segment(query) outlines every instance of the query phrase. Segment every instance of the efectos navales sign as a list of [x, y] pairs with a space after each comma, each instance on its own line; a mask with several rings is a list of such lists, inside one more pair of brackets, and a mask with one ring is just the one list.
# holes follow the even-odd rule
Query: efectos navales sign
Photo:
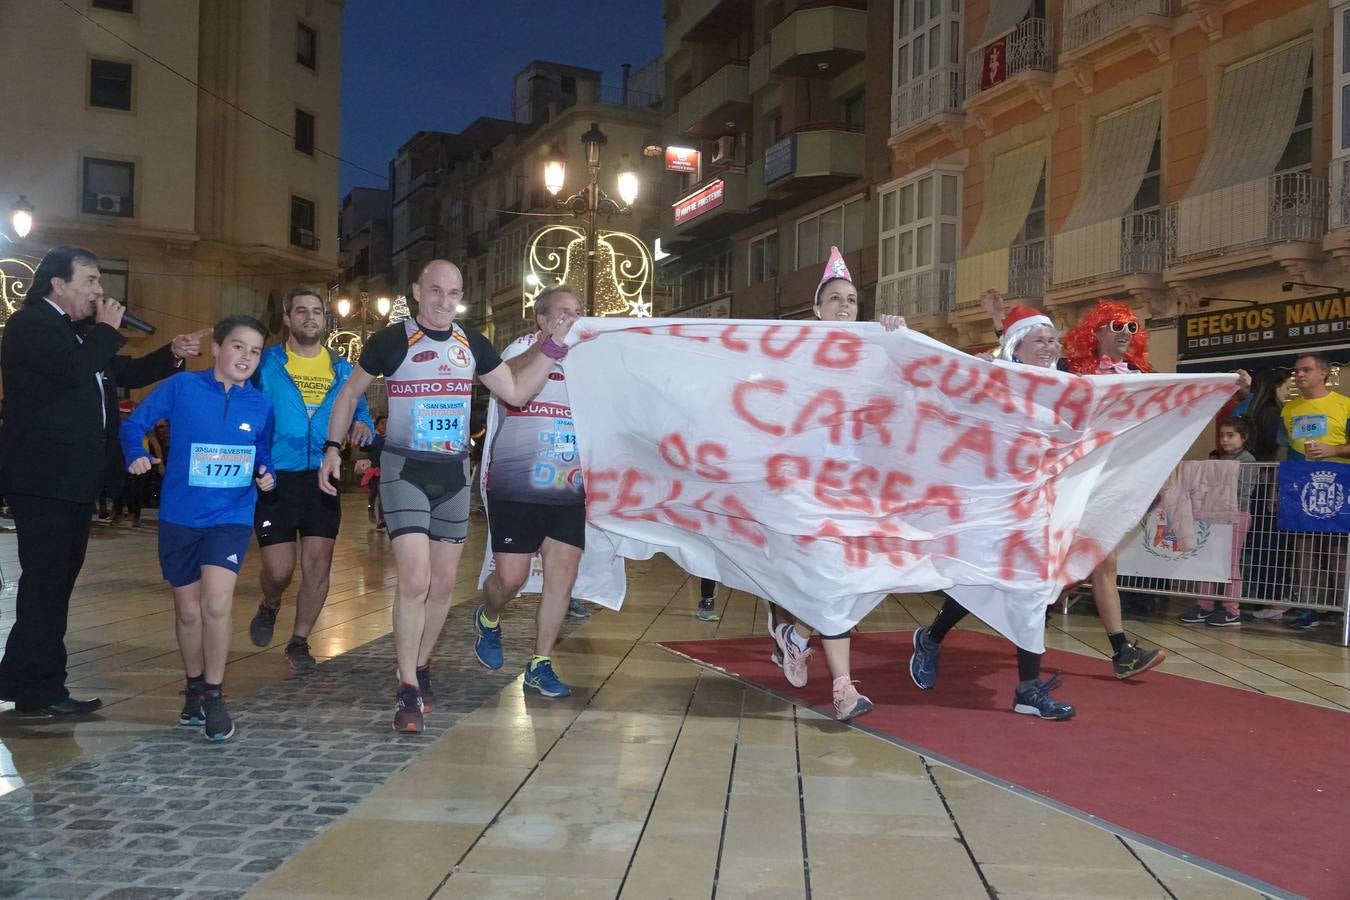
[[1274, 302], [1246, 308], [1228, 309], [1182, 315], [1178, 320], [1178, 358], [1183, 360], [1319, 346], [1350, 342], [1350, 294], [1340, 293]]

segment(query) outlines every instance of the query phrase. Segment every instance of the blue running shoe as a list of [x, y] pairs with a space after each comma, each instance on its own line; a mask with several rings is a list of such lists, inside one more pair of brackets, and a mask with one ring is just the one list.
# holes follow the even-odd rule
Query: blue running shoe
[[918, 628], [914, 634], [914, 643], [915, 651], [910, 660], [909, 671], [914, 682], [920, 689], [930, 690], [935, 687], [938, 675], [940, 644], [929, 640], [927, 628]]
[[524, 688], [538, 693], [545, 697], [552, 698], [559, 698], [568, 696], [572, 693], [570, 688], [558, 678], [551, 665], [551, 660], [542, 660], [534, 665], [526, 665], [524, 681]]
[[474, 612], [474, 623], [477, 635], [474, 646], [474, 650], [478, 659], [484, 666], [494, 670], [502, 668], [503, 663], [503, 654], [501, 642], [501, 630], [500, 625], [490, 628], [483, 625], [481, 615], [484, 608], [481, 604]]
[[1059, 702], [1049, 693], [1060, 684], [1060, 676], [1056, 675], [1047, 680], [1033, 682], [1026, 687], [1019, 686], [1016, 690], [1012, 709], [1016, 713], [1037, 716], [1042, 719], [1055, 720], [1065, 720], [1074, 716], [1076, 711], [1072, 706]]
[[1294, 619], [1288, 625], [1295, 630], [1305, 631], [1313, 629], [1319, 624], [1316, 611], [1309, 609], [1304, 609], [1297, 612]]

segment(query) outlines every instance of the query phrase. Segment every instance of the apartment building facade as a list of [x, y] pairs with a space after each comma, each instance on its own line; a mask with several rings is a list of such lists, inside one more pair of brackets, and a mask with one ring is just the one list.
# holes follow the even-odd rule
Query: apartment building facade
[[663, 132], [667, 145], [692, 151], [693, 170], [666, 175], [662, 249], [671, 255], [660, 264], [677, 316], [810, 317], [814, 289], [831, 245], [839, 246], [858, 284], [864, 309], [869, 311], [876, 278], [876, 209], [870, 186], [888, 178], [889, 160], [885, 129], [888, 75], [878, 62], [888, 59], [888, 39], [876, 31], [874, 4], [844, 0], [830, 4], [784, 0], [765, 4], [736, 0], [670, 0], [666, 4], [665, 64], [669, 102]]
[[330, 282], [337, 271], [337, 166], [323, 151], [338, 146], [342, 0], [260, 0], [246, 4], [215, 0], [158, 3], [141, 0], [91, 0], [80, 5], [8, 3], [0, 47], [12, 73], [42, 73], [8, 95], [0, 144], [0, 197], [23, 195], [36, 206], [34, 231], [18, 245], [5, 244], [6, 254], [37, 258], [52, 244], [84, 245], [104, 258], [104, 287], [166, 335], [207, 326], [229, 312], [245, 312], [267, 318], [283, 292], [299, 281]]
[[1350, 322], [1335, 304], [1304, 306], [1303, 298], [1337, 293], [1350, 262], [1350, 217], [1345, 189], [1350, 133], [1344, 134], [1347, 4], [1270, 0], [898, 0], [890, 5], [891, 59], [890, 180], [878, 186], [878, 306], [962, 347], [992, 339], [992, 326], [977, 301], [982, 288], [995, 287], [1016, 300], [1043, 308], [1067, 327], [1101, 296], [1126, 300], [1150, 324], [1153, 361], [1161, 370], [1252, 367], [1286, 360], [1292, 347], [1349, 347]]
[[[597, 70], [535, 59], [513, 78], [511, 119], [480, 118], [460, 133], [420, 132], [405, 143], [391, 166], [392, 216], [392, 282], [397, 293], [407, 291], [423, 265], [432, 258], [446, 257], [460, 264], [465, 280], [464, 321], [502, 345], [535, 326], [524, 305], [533, 269], [525, 257], [536, 234], [552, 224], [570, 224], [584, 234], [587, 221], [559, 208], [544, 186], [544, 163], [555, 148], [567, 158], [567, 178], [559, 200], [582, 188], [588, 176], [580, 135], [596, 125], [605, 135], [600, 174], [602, 190], [618, 199], [614, 181], [625, 155], [638, 170], [642, 189], [631, 213], [599, 216], [598, 229], [632, 233], [649, 246], [655, 239], [660, 203], [652, 194], [658, 190], [659, 169], [643, 155], [643, 149], [659, 143], [660, 61], [625, 75], [620, 84], [604, 85]], [[565, 268], [541, 273], [545, 279], [567, 274], [579, 290], [585, 280]]]

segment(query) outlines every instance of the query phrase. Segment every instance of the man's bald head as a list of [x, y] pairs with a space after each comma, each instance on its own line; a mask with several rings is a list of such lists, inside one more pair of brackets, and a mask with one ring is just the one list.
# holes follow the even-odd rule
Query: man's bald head
[[417, 319], [425, 327], [439, 331], [450, 329], [463, 303], [463, 282], [461, 270], [448, 260], [433, 260], [424, 266], [412, 288], [414, 297], [418, 305]]
[[462, 273], [458, 266], [448, 260], [440, 259], [435, 259], [426, 264], [419, 273], [418, 282], [422, 282], [427, 278], [450, 277], [450, 273], [462, 283]]

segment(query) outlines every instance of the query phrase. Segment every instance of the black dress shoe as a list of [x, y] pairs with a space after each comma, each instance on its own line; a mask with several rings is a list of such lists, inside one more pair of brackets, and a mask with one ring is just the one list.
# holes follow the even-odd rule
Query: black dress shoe
[[68, 697], [59, 702], [39, 707], [31, 707], [16, 706], [15, 712], [17, 717], [25, 719], [48, 719], [71, 718], [87, 715], [96, 711], [102, 706], [101, 698], [93, 698], [86, 700], [78, 700]]

